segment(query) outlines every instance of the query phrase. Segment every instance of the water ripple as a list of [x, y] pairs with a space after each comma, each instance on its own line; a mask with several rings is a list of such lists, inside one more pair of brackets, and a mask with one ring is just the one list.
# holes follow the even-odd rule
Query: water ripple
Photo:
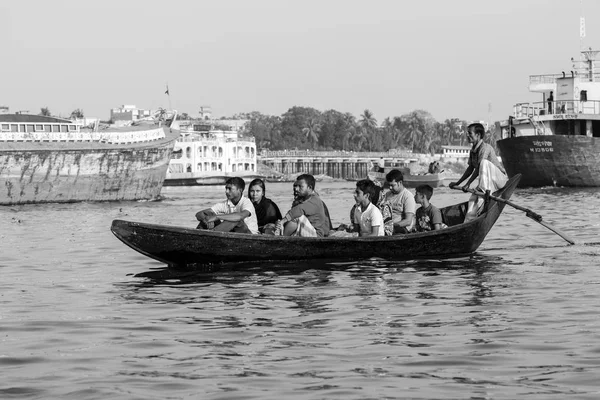
[[[545, 188], [516, 191], [513, 201], [537, 212], [577, 241], [570, 247], [558, 236], [508, 206], [476, 254], [469, 257], [396, 262], [375, 259], [340, 263], [332, 262], [266, 263], [239, 270], [171, 271], [123, 246], [109, 231], [111, 220], [120, 218], [193, 227], [195, 211], [223, 198], [222, 188], [168, 188], [162, 201], [150, 202], [20, 206], [0, 214], [2, 249], [0, 256], [0, 322], [1, 398], [128, 399], [199, 398], [222, 399], [381, 399], [504, 399], [599, 398], [600, 351], [597, 316], [600, 312], [600, 270], [595, 267], [600, 251], [597, 238], [600, 216], [587, 212], [600, 204], [596, 191]], [[333, 182], [326, 192], [343, 210], [331, 207], [334, 223], [346, 222], [353, 184]], [[269, 184], [269, 195], [285, 208], [289, 203], [289, 184]], [[442, 187], [434, 194], [434, 204], [442, 205], [462, 196]], [[565, 215], [565, 204], [574, 200], [588, 204], [587, 211], [570, 207]]]

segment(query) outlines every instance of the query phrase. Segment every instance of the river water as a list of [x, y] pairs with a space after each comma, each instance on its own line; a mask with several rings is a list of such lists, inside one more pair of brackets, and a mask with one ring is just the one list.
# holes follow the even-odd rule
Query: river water
[[[53, 204], [0, 207], [0, 399], [518, 399], [600, 399], [600, 213], [600, 192], [596, 189], [518, 189], [510, 201], [537, 212], [576, 241], [574, 246], [508, 205], [477, 253], [467, 258], [410, 262], [371, 260], [340, 264], [303, 263], [259, 266], [243, 272], [228, 271], [156, 278], [163, 265], [131, 250], [112, 235], [110, 225], [114, 218], [195, 227], [194, 213], [224, 198], [223, 187], [164, 187], [162, 202]], [[347, 221], [354, 187], [352, 182], [318, 182], [317, 189], [331, 210], [334, 225]], [[269, 183], [266, 192], [286, 212], [292, 198], [292, 183]], [[446, 188], [436, 189], [432, 202], [440, 207], [468, 198], [467, 194]]]

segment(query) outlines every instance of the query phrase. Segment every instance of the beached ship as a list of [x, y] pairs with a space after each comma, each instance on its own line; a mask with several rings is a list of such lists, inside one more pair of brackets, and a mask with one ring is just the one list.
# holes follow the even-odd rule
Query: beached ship
[[598, 51], [587, 50], [581, 52], [581, 61], [570, 60], [574, 63], [574, 69], [566, 73], [547, 75], [534, 75], [529, 77], [529, 91], [542, 94], [541, 101], [515, 104], [513, 114], [506, 120], [495, 123], [500, 132], [501, 138], [497, 143], [503, 163], [509, 177], [522, 173], [521, 187], [559, 186], [586, 187], [600, 186], [600, 74], [595, 71], [595, 63]]
[[229, 177], [242, 177], [248, 183], [255, 178], [265, 178], [257, 172], [257, 155], [254, 137], [246, 137], [241, 135], [235, 130], [215, 129], [215, 125], [208, 121], [193, 121], [188, 123], [180, 121], [181, 135], [176, 142], [165, 180], [165, 186], [218, 185], [224, 184]]
[[92, 128], [86, 128], [76, 122], [66, 119], [46, 116], [0, 113], [0, 205], [11, 205], [33, 203], [93, 201], [150, 200], [159, 198], [171, 155], [178, 133], [162, 123], [142, 124], [135, 126], [99, 128], [99, 123]]

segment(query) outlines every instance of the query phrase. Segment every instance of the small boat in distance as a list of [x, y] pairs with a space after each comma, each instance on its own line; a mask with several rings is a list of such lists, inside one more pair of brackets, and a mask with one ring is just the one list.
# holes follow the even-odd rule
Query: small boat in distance
[[251, 263], [273, 261], [319, 260], [363, 260], [375, 257], [391, 260], [405, 260], [429, 258], [447, 258], [468, 255], [476, 251], [500, 215], [505, 205], [501, 200], [509, 200], [521, 176], [517, 175], [508, 181], [504, 188], [495, 193], [498, 199], [487, 198], [482, 212], [477, 218], [463, 223], [467, 208], [467, 201], [440, 209], [447, 228], [435, 231], [390, 236], [370, 237], [330, 237], [318, 238], [257, 235], [213, 231], [120, 220], [114, 220], [111, 227], [113, 234], [125, 244], [137, 252], [166, 264], [173, 268], [190, 268], [229, 263], [247, 263], [236, 267], [240, 269], [253, 267]]
[[541, 101], [518, 103], [514, 106], [514, 113], [506, 120], [495, 122], [501, 138], [497, 143], [503, 164], [509, 177], [522, 174], [520, 187], [563, 186], [570, 187], [600, 187], [600, 74], [594, 70], [598, 51], [590, 50], [581, 51], [581, 61], [574, 61], [576, 68], [568, 73], [545, 75], [533, 75], [529, 77], [529, 91], [541, 94]]
[[164, 186], [219, 185], [224, 185], [227, 179], [234, 176], [243, 178], [247, 184], [254, 178], [266, 178], [257, 172], [257, 155], [254, 137], [241, 136], [236, 130], [226, 130], [226, 126], [217, 130], [211, 121], [180, 121], [181, 135], [177, 140], [169, 165]]
[[[435, 188], [443, 186], [446, 174], [438, 169], [424, 174], [412, 174], [410, 168], [405, 166], [387, 166], [381, 167], [377, 166], [373, 167], [373, 170], [368, 172], [368, 179], [372, 180], [383, 187], [387, 186], [386, 177], [387, 173], [394, 169], [400, 170], [403, 175], [403, 185], [408, 188], [415, 188], [421, 185], [428, 185]], [[431, 169], [431, 163], [430, 165], [430, 171]]]
[[143, 200], [159, 199], [172, 149], [178, 134], [162, 121], [156, 123], [145, 121], [136, 126], [114, 127], [97, 124], [92, 128], [85, 127], [76, 121], [49, 116], [0, 113], [0, 205], [59, 202]]

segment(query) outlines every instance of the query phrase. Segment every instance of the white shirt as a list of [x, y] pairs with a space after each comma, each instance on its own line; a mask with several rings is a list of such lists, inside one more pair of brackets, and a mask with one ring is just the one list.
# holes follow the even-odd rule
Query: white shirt
[[222, 202], [216, 204], [211, 207], [211, 210], [217, 215], [221, 214], [225, 214], [238, 213], [246, 210], [250, 212], [250, 216], [245, 218], [243, 221], [249, 229], [253, 234], [258, 234], [259, 232], [256, 214], [254, 207], [252, 203], [249, 199], [242, 195], [239, 202], [235, 205], [228, 199]]
[[377, 236], [383, 236], [385, 235], [383, 218], [381, 212], [378, 207], [371, 203], [363, 213], [360, 206], [355, 207], [355, 215], [354, 220], [359, 222], [360, 228], [360, 232], [364, 234], [365, 233], [372, 233], [372, 226], [378, 226]]

